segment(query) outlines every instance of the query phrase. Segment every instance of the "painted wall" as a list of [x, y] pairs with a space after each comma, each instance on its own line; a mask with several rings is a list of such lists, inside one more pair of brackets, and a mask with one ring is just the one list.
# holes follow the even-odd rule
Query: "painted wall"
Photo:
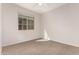
[[[67, 44], [79, 47], [79, 4], [65, 4], [65, 5], [51, 11], [40, 16], [40, 15], [36, 13], [20, 7], [14, 4], [2, 4], [2, 19], [3, 17], [2, 22], [2, 46], [5, 46], [18, 43], [21, 42], [27, 41], [38, 38], [42, 37], [42, 36], [46, 39], [47, 39], [59, 42], [66, 44]], [[35, 16], [35, 30], [31, 30], [21, 31], [18, 30], [18, 25], [17, 27], [18, 23], [18, 14], [21, 14], [29, 16]]]
[[47, 35], [45, 36], [44, 37], [50, 40], [56, 41], [59, 42], [66, 44], [67, 44], [79, 47], [79, 4], [67, 4], [65, 5], [60, 7], [49, 12], [42, 15], [42, 20], [43, 24], [41, 25], [45, 25], [44, 26], [43, 30], [44, 28], [44, 33]]
[[[5, 46], [18, 43], [31, 40], [34, 39], [42, 37], [41, 36], [40, 31], [41, 33], [40, 28], [40, 15], [34, 12], [28, 10], [20, 7], [14, 4], [8, 4], [10, 3], [6, 4], [2, 4], [2, 11], [3, 15], [2, 13], [3, 19], [2, 23], [3, 29], [2, 27], [3, 32], [2, 37], [2, 46]], [[28, 16], [34, 16], [35, 17], [34, 22], [35, 20], [35, 29], [33, 30], [18, 30], [18, 14], [20, 14]]]
[[2, 26], [1, 20], [2, 22], [2, 16], [1, 18], [2, 13], [1, 10], [2, 12], [1, 2], [0, 5], [0, 55], [1, 53], [1, 42], [2, 36], [1, 38], [2, 30], [1, 32], [2, 27], [1, 24]]

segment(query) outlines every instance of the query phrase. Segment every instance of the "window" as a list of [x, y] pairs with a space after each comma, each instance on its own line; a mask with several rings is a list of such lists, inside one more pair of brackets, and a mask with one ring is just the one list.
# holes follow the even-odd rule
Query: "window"
[[18, 20], [18, 30], [33, 30], [34, 28], [34, 17], [28, 16], [19, 15]]

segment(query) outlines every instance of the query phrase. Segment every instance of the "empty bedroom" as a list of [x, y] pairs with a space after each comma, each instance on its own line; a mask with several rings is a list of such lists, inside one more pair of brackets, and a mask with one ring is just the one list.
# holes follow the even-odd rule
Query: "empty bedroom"
[[2, 53], [0, 54], [5, 55], [78, 55], [79, 53], [79, 3], [1, 3], [2, 15], [1, 14], [2, 18], [2, 41], [1, 39], [2, 43]]

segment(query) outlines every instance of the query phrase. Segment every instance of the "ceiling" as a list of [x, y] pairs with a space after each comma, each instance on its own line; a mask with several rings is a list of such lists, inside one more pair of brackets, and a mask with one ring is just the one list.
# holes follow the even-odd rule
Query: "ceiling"
[[41, 14], [52, 10], [64, 4], [62, 3], [17, 3], [17, 5], [18, 5], [25, 8], [33, 11]]

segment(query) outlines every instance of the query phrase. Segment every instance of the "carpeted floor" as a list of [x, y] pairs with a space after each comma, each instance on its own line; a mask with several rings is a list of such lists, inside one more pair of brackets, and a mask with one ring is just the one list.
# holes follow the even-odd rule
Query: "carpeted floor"
[[51, 40], [47, 41], [41, 40], [43, 41], [37, 40], [33, 40], [31, 41], [25, 42], [13, 45], [4, 47], [2, 49], [2, 54], [5, 55], [78, 55], [79, 53], [79, 48], [77, 47], [72, 46], [60, 43], [53, 41], [49, 41]]

